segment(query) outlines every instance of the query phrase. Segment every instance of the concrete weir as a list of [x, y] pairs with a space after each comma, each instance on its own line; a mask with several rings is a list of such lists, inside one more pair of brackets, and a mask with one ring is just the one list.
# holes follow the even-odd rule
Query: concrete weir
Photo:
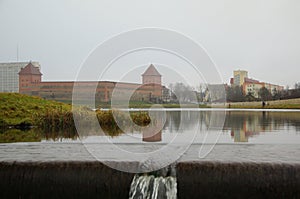
[[112, 169], [99, 162], [40, 162], [25, 162], [21, 163], [17, 162], [11, 163], [0, 163], [0, 198], [80, 198], [128, 198], [130, 183], [134, 175], [134, 174], [122, 172]]
[[176, 168], [177, 172], [177, 188], [178, 198], [300, 198], [300, 165], [295, 165], [272, 163], [233, 163], [211, 162], [186, 162], [177, 164]]
[[[0, 162], [0, 198], [129, 198], [130, 186], [135, 174], [122, 172], [112, 169], [101, 162], [93, 161], [65, 161], [49, 162]], [[241, 163], [236, 163], [214, 162], [213, 161], [203, 162], [199, 161], [195, 162], [180, 162], [176, 164], [177, 193], [177, 197], [180, 198], [300, 198], [300, 164], [274, 163], [253, 163], [249, 162]], [[138, 163], [118, 162], [125, 167], [136, 167]]]

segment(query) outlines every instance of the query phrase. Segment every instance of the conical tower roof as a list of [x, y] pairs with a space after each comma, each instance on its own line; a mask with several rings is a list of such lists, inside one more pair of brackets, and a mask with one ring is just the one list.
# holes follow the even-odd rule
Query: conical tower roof
[[35, 66], [30, 62], [23, 68], [22, 67], [19, 73], [19, 75], [42, 75], [42, 74], [39, 69], [39, 68]]
[[153, 64], [150, 64], [150, 65], [142, 75], [143, 76], [161, 76], [161, 75], [157, 70]]

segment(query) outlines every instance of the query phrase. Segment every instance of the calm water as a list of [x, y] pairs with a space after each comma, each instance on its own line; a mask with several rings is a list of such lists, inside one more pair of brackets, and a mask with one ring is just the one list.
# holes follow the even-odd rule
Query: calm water
[[[181, 111], [172, 109], [165, 112], [166, 118], [162, 117], [161, 124], [158, 119], [154, 126], [160, 126], [164, 127], [154, 135], [149, 137], [149, 130], [128, 127], [123, 135], [113, 136], [98, 135], [94, 133], [86, 132], [89, 135], [83, 135], [79, 136], [73, 133], [48, 134], [41, 142], [31, 143], [22, 143], [0, 144], [0, 161], [12, 161], [16, 160], [20, 161], [71, 160], [96, 160], [95, 159], [106, 161], [135, 161], [146, 160], [144, 154], [150, 154], [164, 148], [164, 146], [168, 146], [168, 150], [164, 151], [163, 155], [157, 154], [156, 158], [161, 157], [165, 161], [165, 154], [174, 154], [178, 156], [170, 157], [170, 164], [175, 158], [184, 161], [197, 160], [201, 159], [212, 161], [228, 161], [241, 162], [245, 161], [264, 162], [300, 162], [300, 112], [288, 110], [263, 111], [259, 110], [198, 110], [187, 110]], [[154, 113], [158, 118], [163, 115], [162, 111], [157, 111]], [[144, 142], [145, 138], [153, 142]], [[129, 152], [123, 154], [124, 151]]]
[[[292, 110], [270, 110], [266, 111], [256, 110], [208, 110], [204, 111], [194, 110], [169, 110], [164, 113], [161, 111], [154, 112], [154, 116], [158, 117], [159, 121], [154, 124], [157, 126], [162, 126], [162, 130], [156, 132], [161, 136], [153, 137], [151, 141], [158, 141], [159, 143], [180, 142], [207, 143], [207, 144], [222, 143], [230, 143], [279, 144], [300, 144], [300, 111]], [[125, 133], [118, 136], [111, 137], [97, 136], [81, 136], [82, 140], [86, 142], [107, 142], [107, 140], [114, 143], [144, 143], [143, 138], [147, 132], [134, 128], [125, 128]], [[161, 115], [165, 114], [165, 118]], [[150, 136], [150, 142], [151, 140], [151, 135], [145, 137]]]
[[[106, 136], [102, 133], [87, 130], [78, 134], [75, 132], [40, 132], [43, 136], [41, 142], [80, 142], [101, 143], [105, 142], [118, 143], [146, 143], [143, 141], [151, 141], [159, 143], [181, 142], [215, 144], [247, 143], [256, 144], [300, 144], [300, 110], [265, 110], [267, 111], [258, 110], [206, 109], [189, 109], [185, 110], [171, 109], [165, 110], [157, 110], [152, 112], [155, 122], [147, 128], [128, 126], [122, 127], [123, 133], [118, 133], [114, 136]], [[11, 132], [16, 130], [7, 130]]]

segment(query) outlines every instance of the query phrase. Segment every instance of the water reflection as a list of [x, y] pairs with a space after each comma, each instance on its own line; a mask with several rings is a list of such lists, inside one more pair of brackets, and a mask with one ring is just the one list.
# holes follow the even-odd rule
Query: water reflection
[[[140, 142], [144, 141], [149, 142], [165, 141], [174, 134], [186, 135], [193, 132], [197, 129], [198, 134], [210, 133], [212, 131], [211, 127], [216, 127], [221, 126], [223, 133], [222, 135], [226, 143], [239, 142], [249, 142], [249, 139], [261, 140], [258, 142], [262, 143], [274, 138], [278, 140], [283, 139], [283, 143], [287, 140], [297, 138], [292, 142], [299, 142], [296, 140], [300, 140], [300, 112], [266, 111], [227, 111], [226, 113], [223, 111], [206, 111], [191, 110], [187, 111], [166, 111], [166, 116], [163, 121], [159, 119], [154, 124], [157, 129], [154, 134], [150, 128], [134, 128], [130, 126], [126, 127], [125, 134], [131, 134], [136, 136]], [[0, 135], [0, 142], [27, 142], [52, 141], [57, 142], [69, 140], [80, 140], [77, 134], [74, 130], [66, 131], [49, 132], [36, 129], [31, 129], [24, 131], [16, 129], [1, 130]], [[105, 129], [105, 134], [94, 131], [87, 131], [87, 137], [95, 135], [99, 137], [108, 136], [115, 140], [124, 135], [124, 131], [115, 132], [115, 129]], [[225, 121], [221, 114], [226, 114]], [[158, 110], [157, 115], [161, 114]]]
[[[226, 117], [223, 128], [223, 132], [229, 131], [231, 138], [234, 142], [248, 142], [250, 138], [254, 138], [258, 139], [261, 134], [269, 133], [270, 135], [275, 132], [279, 134], [286, 134], [287, 137], [291, 134], [298, 135], [300, 136], [300, 112], [267, 111], [250, 111], [226, 111]], [[222, 112], [214, 111], [183, 111], [181, 112], [168, 112], [167, 122], [164, 129], [170, 133], [175, 132], [179, 130], [179, 124], [181, 118], [182, 129], [187, 130], [191, 129], [196, 126], [199, 121], [200, 133], [208, 129], [211, 124], [212, 119], [212, 113], [218, 113], [213, 116], [214, 118]], [[288, 136], [288, 132], [290, 133]]]
[[158, 118], [155, 123], [155, 125], [152, 125], [152, 128], [144, 128], [141, 130], [142, 134], [142, 141], [147, 142], [158, 142], [162, 141], [162, 132], [161, 130], [163, 126], [164, 121], [163, 118]]
[[224, 126], [224, 130], [230, 130], [235, 143], [236, 142], [248, 142], [248, 138], [258, 136], [262, 133], [270, 132], [279, 132], [284, 133], [288, 132], [293, 132], [298, 135], [300, 131], [300, 112], [285, 112], [263, 111], [257, 111], [259, 112], [253, 111], [231, 111], [227, 113], [225, 122]]

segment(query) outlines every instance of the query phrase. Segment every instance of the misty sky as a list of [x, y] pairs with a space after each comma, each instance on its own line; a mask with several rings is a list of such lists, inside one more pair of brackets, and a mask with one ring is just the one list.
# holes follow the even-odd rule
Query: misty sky
[[[191, 38], [203, 46], [217, 65], [224, 83], [228, 83], [234, 69], [248, 70], [250, 77], [263, 81], [293, 87], [295, 82], [300, 82], [299, 70], [300, 64], [300, 0], [244, 0], [178, 1], [174, 0], [156, 1], [129, 0], [125, 1], [79, 0], [47, 0], [0, 0], [0, 26], [1, 30], [0, 45], [0, 62], [17, 61], [17, 48], [19, 44], [19, 61], [40, 61], [44, 80], [74, 80], [81, 65], [92, 51], [100, 44], [112, 36], [122, 32], [138, 28], [149, 27], [165, 28], [177, 31]], [[159, 62], [154, 59], [147, 62]]]

